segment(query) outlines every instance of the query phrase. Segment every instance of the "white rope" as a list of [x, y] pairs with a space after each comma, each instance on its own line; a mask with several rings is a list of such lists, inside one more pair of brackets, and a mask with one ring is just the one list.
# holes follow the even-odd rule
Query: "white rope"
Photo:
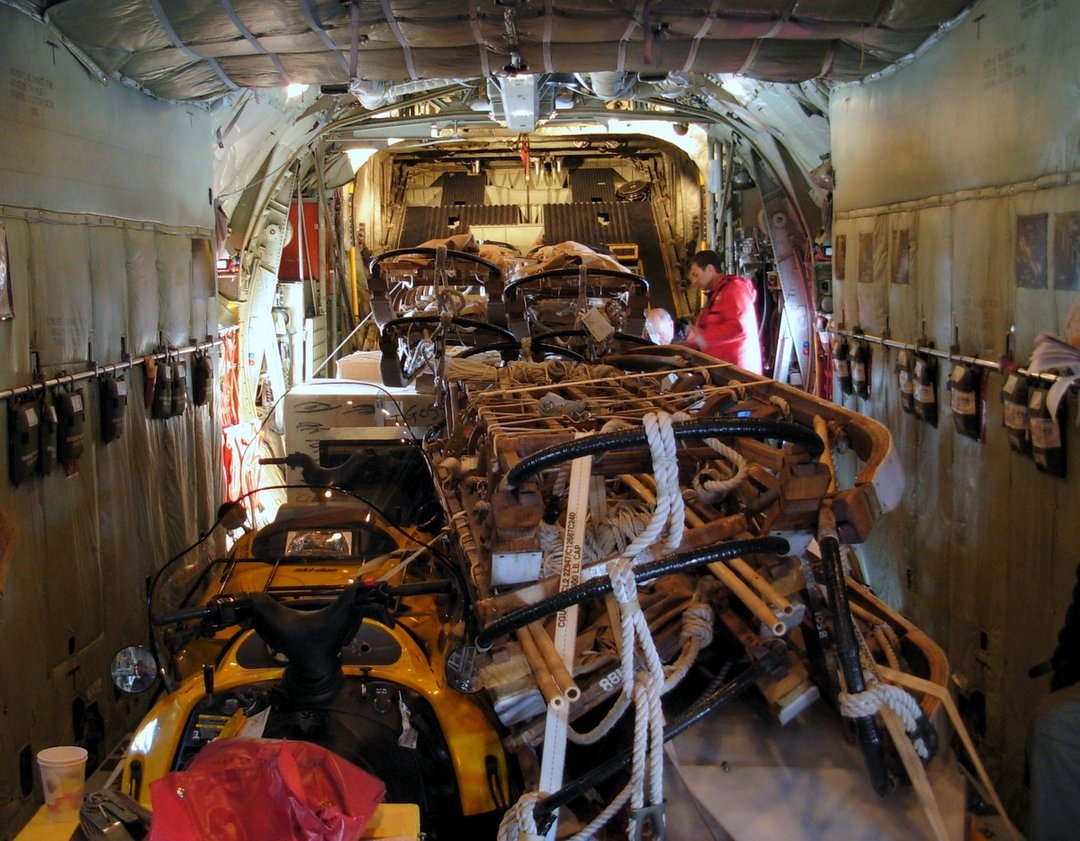
[[686, 676], [701, 650], [711, 643], [713, 636], [713, 611], [710, 605], [700, 599], [696, 591], [694, 597], [683, 614], [680, 640], [682, 647], [679, 657], [669, 666], [665, 667], [666, 679], [661, 694], [666, 694]]
[[567, 841], [589, 841], [596, 835], [597, 831], [608, 823], [622, 808], [630, 798], [631, 790], [631, 784], [627, 784], [620, 792], [589, 824], [577, 833], [570, 837]]
[[[868, 674], [867, 689], [862, 692], [853, 694], [845, 692], [839, 693], [839, 702], [842, 715], [853, 718], [860, 718], [876, 714], [886, 704], [899, 716], [908, 734], [914, 734], [918, 729], [918, 721], [921, 711], [915, 699], [904, 688], [889, 684], [883, 683]], [[913, 739], [913, 744], [919, 756], [925, 759], [929, 757], [929, 751], [921, 737]]]
[[[647, 524], [649, 515], [642, 502], [635, 500], [621, 500], [612, 504], [604, 520], [588, 520], [583, 551], [582, 563], [588, 565], [621, 552]], [[545, 577], [558, 574], [562, 561], [563, 552], [562, 531], [559, 526], [541, 521], [538, 529], [542, 556], [541, 576]], [[565, 486], [560, 493], [555, 486], [551, 492], [557, 496], [565, 495]]]
[[[883, 704], [888, 705], [901, 719], [906, 733], [910, 736], [919, 731], [919, 720], [923, 712], [914, 697], [903, 687], [883, 682], [878, 671], [878, 665], [871, 653], [862, 630], [856, 624], [855, 633], [859, 648], [859, 655], [866, 682], [866, 689], [860, 693], [852, 694], [842, 690], [837, 697], [841, 714], [850, 717], [860, 717], [876, 714]], [[912, 744], [919, 756], [924, 759], [929, 758], [929, 750], [921, 737], [912, 738]]]
[[666, 546], [675, 549], [681, 542], [685, 524], [684, 504], [679, 483], [675, 443], [670, 414], [649, 412], [644, 416], [643, 421], [652, 457], [653, 469], [657, 487], [657, 497], [652, 519], [643, 531], [637, 535], [623, 552], [631, 558], [635, 558], [649, 546], [658, 540], [664, 528], [671, 523]]
[[541, 569], [541, 577], [548, 577], [558, 575], [562, 567], [564, 550], [563, 535], [561, 528], [554, 524], [550, 524], [541, 520], [539, 527], [539, 538], [542, 556]]
[[500, 822], [497, 837], [499, 841], [541, 841], [544, 836], [540, 834], [536, 825], [534, 815], [534, 809], [537, 803], [547, 795], [538, 792], [525, 792], [516, 803], [505, 812]]
[[[630, 791], [631, 810], [641, 809], [645, 801], [646, 775], [648, 779], [648, 796], [652, 804], [662, 804], [663, 740], [663, 716], [660, 702], [661, 690], [665, 682], [664, 669], [649, 630], [647, 620], [638, 601], [636, 581], [633, 573], [631, 547], [608, 565], [608, 573], [612, 583], [612, 593], [619, 607], [621, 639], [620, 651], [621, 667], [624, 680], [624, 696], [633, 698], [636, 713]], [[642, 669], [636, 667], [635, 652], [640, 652]], [[629, 675], [634, 675], [633, 681], [625, 679]]]
[[589, 745], [594, 744], [608, 734], [623, 716], [631, 704], [631, 699], [627, 698], [625, 694], [620, 693], [611, 707], [600, 722], [590, 731], [580, 732], [568, 727], [568, 738], [572, 743], [580, 745]]
[[[620, 620], [620, 665], [624, 678], [623, 697], [632, 697], [636, 711], [631, 780], [628, 787], [632, 815], [643, 807], [647, 796], [650, 803], [658, 805], [663, 803], [663, 715], [660, 699], [665, 680], [664, 669], [639, 601], [633, 567], [634, 560], [660, 537], [664, 529], [668, 527], [667, 548], [674, 549], [681, 543], [685, 522], [684, 507], [678, 475], [677, 456], [671, 416], [665, 413], [648, 412], [643, 419], [651, 454], [657, 490], [656, 506], [649, 524], [607, 565], [613, 596], [619, 608]], [[635, 819], [631, 817], [631, 838], [635, 832]], [[641, 658], [642, 668], [636, 666], [638, 652]], [[603, 825], [594, 820], [590, 827]], [[582, 840], [593, 836], [581, 833]], [[633, 682], [626, 678], [634, 674]]]
[[791, 411], [789, 403], [783, 398], [776, 395], [771, 395], [768, 399], [769, 403], [779, 408], [783, 419], [786, 420], [790, 420], [791, 416]]
[[[713, 639], [713, 611], [711, 605], [697, 591], [682, 616], [683, 625], [680, 634], [681, 651], [675, 661], [664, 667], [665, 679], [659, 695], [665, 695], [685, 678], [703, 648], [707, 647]], [[587, 745], [596, 743], [615, 726], [630, 706], [630, 701], [625, 692], [619, 694], [614, 703], [599, 723], [589, 731], [579, 732], [570, 727], [569, 738], [574, 744]]]
[[492, 365], [487, 364], [474, 358], [467, 358], [463, 359], [452, 356], [446, 359], [445, 372], [448, 379], [464, 381], [471, 385], [480, 385], [498, 382], [498, 369]]
[[713, 437], [705, 441], [710, 447], [730, 463], [731, 471], [728, 477], [723, 477], [715, 470], [707, 468], [700, 470], [694, 477], [692, 483], [695, 490], [703, 501], [710, 504], [720, 501], [743, 482], [749, 473], [749, 464], [741, 454]]
[[621, 500], [609, 505], [607, 517], [593, 524], [590, 520], [591, 528], [587, 536], [590, 543], [590, 550], [595, 553], [594, 558], [607, 558], [622, 552], [649, 522], [650, 514], [645, 504], [637, 500]]
[[[649, 778], [649, 795], [653, 804], [662, 804], [662, 761], [650, 763], [648, 754], [651, 750], [654, 757], [662, 757], [663, 729], [655, 725], [654, 720], [659, 709], [659, 696], [650, 685], [651, 679], [644, 670], [635, 677], [633, 694], [638, 712], [636, 717], [632, 750], [632, 766], [631, 779], [615, 798], [585, 827], [567, 841], [590, 841], [601, 827], [605, 826], [629, 800], [631, 815], [628, 837], [637, 837], [632, 814], [644, 805], [645, 793], [646, 770]], [[648, 699], [652, 694], [658, 697], [653, 705]]]
[[467, 302], [466, 296], [459, 290], [447, 287], [437, 289], [436, 298], [440, 314], [444, 314], [448, 313], [454, 316], [459, 315], [461, 311], [465, 306]]

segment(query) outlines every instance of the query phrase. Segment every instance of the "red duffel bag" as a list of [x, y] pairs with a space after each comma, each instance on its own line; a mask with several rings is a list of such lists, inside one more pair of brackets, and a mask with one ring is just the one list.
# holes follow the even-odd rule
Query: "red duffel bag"
[[337, 755], [317, 745], [300, 741], [235, 738], [222, 738], [204, 747], [183, 771], [171, 772], [150, 784], [154, 812], [147, 841], [356, 841], [386, 793], [382, 781]]

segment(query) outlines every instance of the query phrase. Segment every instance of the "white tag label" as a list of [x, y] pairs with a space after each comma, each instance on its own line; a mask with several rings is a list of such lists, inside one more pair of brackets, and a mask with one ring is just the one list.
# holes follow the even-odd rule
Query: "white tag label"
[[1056, 449], [1061, 447], [1061, 438], [1059, 429], [1056, 421], [1050, 418], [1029, 418], [1029, 425], [1033, 446], [1043, 450]]

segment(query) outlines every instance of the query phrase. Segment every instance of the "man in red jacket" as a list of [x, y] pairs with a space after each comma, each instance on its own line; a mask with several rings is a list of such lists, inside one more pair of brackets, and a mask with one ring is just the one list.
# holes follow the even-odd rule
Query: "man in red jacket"
[[751, 280], [745, 277], [723, 273], [721, 257], [712, 249], [697, 252], [690, 261], [689, 276], [692, 283], [707, 293], [706, 301], [684, 344], [758, 374], [762, 373], [762, 357], [758, 334], [758, 322], [755, 308], [756, 290]]

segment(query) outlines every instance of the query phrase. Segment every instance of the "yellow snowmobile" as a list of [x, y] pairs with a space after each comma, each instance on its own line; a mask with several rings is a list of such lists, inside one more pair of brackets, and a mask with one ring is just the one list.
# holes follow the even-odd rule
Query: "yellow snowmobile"
[[[469, 675], [457, 670], [461, 631], [467, 619], [464, 588], [457, 570], [437, 547], [438, 516], [414, 485], [405, 516], [391, 520], [378, 507], [340, 492], [282, 505], [272, 523], [242, 536], [226, 557], [202, 564], [176, 559], [157, 578], [150, 599], [152, 624], [162, 632], [154, 647], [168, 652], [167, 662], [159, 666], [151, 653], [139, 648], [124, 649], [114, 662], [114, 681], [126, 691], [138, 691], [164, 676], [167, 692], [153, 705], [134, 734], [124, 762], [121, 791], [150, 808], [152, 782], [183, 768], [211, 741], [229, 736], [306, 741], [323, 746], [384, 782], [387, 802], [418, 804], [425, 825], [444, 831], [465, 826], [476, 816], [498, 815], [518, 789], [502, 747], [497, 722], [469, 685]], [[163, 594], [183, 592], [179, 609], [162, 610]], [[314, 481], [319, 470], [307, 456], [292, 456]], [[236, 508], [225, 506], [221, 517], [235, 526]]]

